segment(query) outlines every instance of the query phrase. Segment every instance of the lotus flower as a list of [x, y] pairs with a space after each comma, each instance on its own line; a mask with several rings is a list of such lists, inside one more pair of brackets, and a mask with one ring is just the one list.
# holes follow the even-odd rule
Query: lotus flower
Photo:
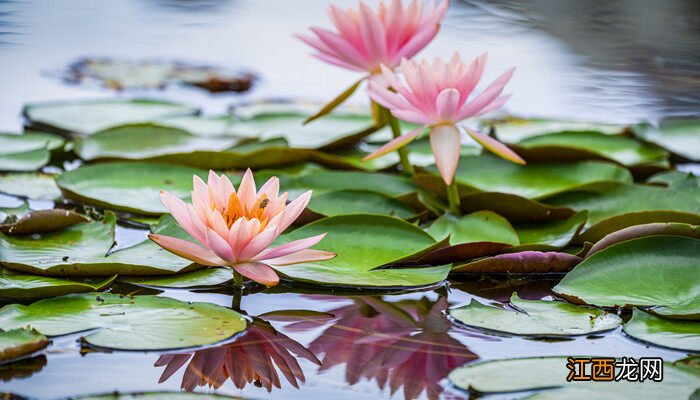
[[[512, 76], [514, 69], [509, 70], [494, 81], [477, 96], [470, 97], [482, 75], [486, 61], [486, 54], [477, 58], [467, 65], [462, 62], [459, 53], [455, 54], [447, 63], [438, 58], [431, 64], [425, 61], [418, 62], [403, 59], [401, 67], [405, 81], [400, 80], [390, 67], [382, 66], [382, 73], [388, 87], [375, 80], [369, 82], [368, 93], [373, 100], [390, 110], [396, 118], [422, 126], [389, 142], [365, 158], [366, 160], [378, 157], [406, 145], [418, 137], [426, 128], [430, 128], [430, 141], [438, 169], [446, 184], [451, 184], [457, 167], [460, 153], [461, 135], [457, 124], [468, 118], [482, 115], [500, 108], [511, 96], [501, 95], [505, 86]], [[479, 143], [487, 149], [504, 158], [520, 164], [526, 163], [518, 155], [501, 143], [486, 135], [464, 128]]]
[[318, 51], [314, 56], [331, 64], [355, 71], [364, 71], [375, 74], [380, 72], [380, 65], [392, 68], [397, 67], [402, 58], [410, 58], [423, 48], [436, 36], [442, 19], [450, 3], [446, 0], [437, 5], [432, 0], [425, 8], [421, 0], [413, 0], [405, 7], [400, 0], [393, 0], [388, 7], [381, 1], [376, 12], [360, 0], [359, 10], [349, 9], [344, 11], [332, 5], [329, 13], [337, 32], [315, 27], [310, 28], [315, 36], [296, 35], [297, 37]]
[[288, 193], [279, 194], [279, 179], [273, 176], [257, 191], [251, 170], [245, 172], [237, 192], [227, 176], [210, 171], [207, 184], [197, 176], [193, 177], [192, 204], [188, 204], [170, 193], [161, 191], [161, 199], [178, 224], [199, 243], [153, 233], [148, 237], [168, 251], [202, 265], [211, 266], [229, 266], [242, 275], [267, 286], [277, 285], [279, 277], [271, 267], [305, 262], [325, 260], [334, 257], [334, 253], [308, 249], [323, 239], [325, 234], [297, 240], [272, 248], [268, 248], [281, 233], [298, 218], [310, 200], [311, 191], [306, 192], [287, 204]]

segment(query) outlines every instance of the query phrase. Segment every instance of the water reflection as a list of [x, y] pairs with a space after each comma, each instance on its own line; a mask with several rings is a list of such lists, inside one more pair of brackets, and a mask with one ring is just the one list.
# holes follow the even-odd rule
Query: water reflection
[[[330, 311], [336, 318], [309, 346], [310, 350], [323, 357], [320, 372], [345, 363], [345, 378], [348, 384], [354, 385], [364, 378], [375, 382], [380, 390], [389, 389], [392, 395], [402, 388], [404, 397], [408, 399], [418, 398], [424, 391], [429, 399], [437, 399], [444, 389], [441, 383], [451, 369], [479, 358], [468, 347], [450, 335], [458, 333], [446, 318], [444, 312], [448, 306], [447, 298], [442, 296], [432, 302], [428, 297], [390, 302], [378, 297], [352, 297], [352, 302]], [[298, 322], [285, 327], [291, 331], [304, 331], [315, 327], [313, 322]], [[325, 300], [323, 296], [312, 296], [321, 301]]]
[[303, 358], [318, 365], [322, 364], [310, 350], [276, 330], [267, 322], [259, 318], [254, 318], [246, 331], [233, 342], [218, 347], [187, 353], [163, 355], [154, 363], [156, 367], [165, 367], [158, 383], [165, 382], [187, 363], [180, 388], [191, 392], [202, 385], [217, 389], [230, 379], [237, 388], [241, 389], [251, 383], [270, 392], [273, 387], [281, 389], [281, 381], [277, 371], [278, 369], [292, 387], [299, 388], [299, 382], [305, 382], [305, 376], [296, 358]]

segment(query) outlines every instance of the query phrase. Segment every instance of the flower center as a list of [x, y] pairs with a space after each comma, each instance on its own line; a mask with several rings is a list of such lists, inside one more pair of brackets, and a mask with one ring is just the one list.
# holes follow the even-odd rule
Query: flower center
[[236, 193], [232, 193], [229, 199], [227, 207], [222, 213], [222, 215], [229, 228], [240, 218], [245, 218], [248, 220], [256, 219], [260, 221], [260, 232], [264, 229], [268, 222], [268, 218], [265, 213], [265, 209], [269, 202], [267, 194], [263, 193], [253, 204], [249, 209], [240, 199]]

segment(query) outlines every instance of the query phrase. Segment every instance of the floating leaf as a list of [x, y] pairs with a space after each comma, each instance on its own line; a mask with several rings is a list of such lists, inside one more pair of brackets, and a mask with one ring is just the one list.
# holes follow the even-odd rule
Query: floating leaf
[[586, 259], [570, 272], [564, 278], [553, 290], [562, 296], [576, 303], [584, 303], [607, 307], [620, 306], [665, 306], [667, 314], [673, 314], [683, 318], [698, 318], [700, 314], [700, 269], [697, 264], [700, 259], [700, 240], [691, 238], [675, 236], [652, 236], [630, 240], [610, 246], [594, 254]]
[[245, 329], [246, 325], [245, 319], [235, 311], [209, 303], [188, 303], [169, 298], [153, 296], [124, 296], [106, 293], [68, 295], [39, 301], [27, 306], [13, 304], [0, 309], [0, 328], [4, 330], [20, 327], [29, 326], [48, 336], [55, 336], [95, 329], [99, 331], [83, 336], [83, 340], [89, 344], [100, 347], [124, 350], [163, 350], [198, 346], [215, 343], [228, 338]]
[[314, 248], [337, 253], [337, 257], [322, 262], [298, 264], [278, 267], [279, 272], [293, 279], [308, 282], [332, 285], [368, 287], [413, 287], [433, 284], [445, 280], [450, 266], [424, 268], [374, 269], [383, 265], [414, 260], [444, 245], [435, 241], [432, 237], [416, 226], [396, 218], [386, 216], [368, 215], [348, 215], [325, 218], [295, 230], [281, 237], [280, 241], [290, 241], [324, 233], [328, 235]]
[[514, 228], [517, 233], [520, 244], [516, 249], [523, 250], [532, 250], [543, 251], [560, 249], [568, 245], [581, 230], [587, 221], [588, 215], [587, 211], [582, 211], [566, 219], [534, 222], [523, 222], [514, 224]]
[[700, 224], [700, 200], [690, 194], [679, 191], [644, 185], [632, 185], [612, 182], [605, 185], [584, 188], [584, 190], [562, 194], [547, 200], [547, 204], [572, 208], [578, 210], [589, 210], [589, 218], [586, 227], [579, 240], [594, 242], [611, 233], [635, 225], [657, 222], [678, 222], [696, 225]]
[[0, 332], [0, 361], [4, 361], [35, 352], [47, 346], [48, 342], [47, 338], [43, 335], [35, 331], [21, 328], [9, 330], [4, 332]]
[[154, 392], [132, 393], [124, 393], [113, 392], [104, 394], [73, 397], [74, 399], [85, 400], [168, 400], [172, 399], [177, 400], [244, 400], [238, 397], [234, 397], [218, 394], [212, 394], [192, 392]]
[[0, 174], [0, 192], [20, 197], [27, 198], [34, 200], [54, 200], [60, 197], [61, 193], [54, 180], [54, 175], [39, 173], [14, 173]]
[[697, 226], [679, 223], [654, 223], [650, 224], [635, 225], [612, 233], [604, 237], [593, 245], [585, 256], [590, 256], [612, 245], [635, 238], [661, 235], [668, 236], [685, 236], [700, 239], [700, 232]]
[[190, 116], [181, 116], [162, 118], [153, 122], [158, 125], [181, 129], [192, 135], [202, 137], [239, 137], [252, 138], [257, 136], [255, 136], [237, 129], [238, 122], [230, 115], [206, 116], [196, 115]]
[[407, 206], [397, 200], [390, 198], [378, 193], [367, 191], [337, 191], [315, 194], [308, 205], [307, 210], [312, 212], [321, 216], [334, 216], [352, 214], [370, 214], [387, 215], [407, 219], [415, 216], [416, 212]]
[[185, 288], [208, 287], [221, 285], [230, 281], [233, 279], [232, 269], [228, 268], [208, 268], [199, 270], [165, 277], [120, 277], [118, 281], [132, 284], [153, 287], [180, 288]]
[[516, 151], [528, 161], [565, 161], [591, 159], [606, 159], [630, 167], [647, 165], [659, 168], [668, 168], [667, 152], [654, 146], [641, 143], [629, 137], [608, 135], [596, 132], [563, 132], [532, 137], [519, 142], [514, 147]]
[[60, 230], [82, 222], [86, 222], [89, 220], [82, 215], [69, 210], [51, 209], [46, 210], [41, 210], [31, 211], [23, 215], [16, 220], [10, 222], [0, 223], [0, 232], [13, 235], [19, 235], [37, 233], [42, 233]]
[[636, 136], [645, 141], [654, 143], [666, 149], [687, 159], [695, 161], [700, 161], [700, 155], [698, 151], [700, 148], [700, 119], [666, 119], [661, 121], [658, 127], [648, 124], [640, 124], [633, 127], [633, 131]]
[[5, 267], [18, 271], [42, 275], [57, 276], [110, 276], [115, 274], [124, 275], [168, 275], [201, 267], [164, 250], [149, 240], [145, 241], [134, 246], [113, 252], [107, 255], [114, 242], [114, 233], [116, 218], [114, 214], [107, 212], [103, 221], [77, 224], [64, 230], [42, 234], [18, 236], [9, 236], [0, 233], [0, 261]]
[[15, 300], [31, 300], [52, 297], [74, 293], [83, 293], [99, 291], [109, 286], [116, 277], [115, 275], [105, 279], [98, 280], [94, 279], [88, 280], [70, 280], [20, 273], [2, 268], [0, 268], [0, 298]]
[[199, 111], [195, 108], [175, 103], [146, 100], [86, 100], [30, 104], [25, 107], [23, 113], [33, 127], [63, 133], [75, 133], [88, 135], [109, 128], [130, 123], [151, 121], [156, 119], [173, 116], [194, 115]]
[[109, 209], [148, 215], [156, 215], [168, 212], [160, 200], [160, 191], [165, 190], [185, 200], [189, 199], [192, 188], [192, 175], [197, 175], [206, 180], [207, 172], [186, 167], [163, 164], [145, 163], [106, 163], [86, 166], [74, 170], [65, 172], [55, 180], [67, 198], [84, 203]]
[[659, 184], [666, 187], [677, 190], [695, 194], [700, 194], [700, 177], [692, 174], [674, 170], [672, 171], [663, 172], [650, 177], [647, 181], [648, 184]]
[[567, 357], [533, 357], [527, 358], [503, 359], [477, 362], [453, 370], [447, 378], [458, 388], [484, 394], [510, 392], [516, 392], [547, 389], [527, 398], [532, 399], [613, 399], [661, 398], [668, 399], [687, 399], [700, 383], [700, 379], [695, 371], [666, 362], [663, 367], [663, 382], [657, 382], [650, 380], [643, 382], [631, 382], [623, 380], [610, 384], [593, 381], [576, 381], [568, 382], [566, 378], [570, 371], [567, 367]]
[[452, 272], [487, 273], [536, 273], [565, 272], [569, 271], [581, 261], [581, 258], [567, 253], [531, 251], [523, 251], [514, 253], [502, 254], [490, 257], [487, 257], [461, 265], [453, 267]]
[[180, 129], [150, 124], [133, 124], [119, 126], [107, 129], [86, 137], [80, 137], [75, 139], [75, 151], [82, 159], [91, 161], [109, 159], [132, 160], [144, 160], [157, 159], [162, 156], [168, 156], [180, 158], [192, 157], [209, 152], [219, 152], [232, 147], [239, 142], [237, 138], [209, 138], [193, 136]]
[[700, 322], [675, 320], [654, 316], [634, 308], [632, 317], [628, 322], [623, 325], [623, 329], [626, 334], [634, 338], [657, 345], [678, 349], [696, 352], [700, 352]]
[[549, 134], [575, 132], [596, 132], [610, 135], [619, 134], [626, 130], [625, 126], [621, 125], [573, 121], [569, 121], [546, 119], [530, 119], [508, 118], [503, 121], [496, 121], [492, 123], [495, 130], [496, 136], [499, 140], [509, 143], [516, 143], [528, 138]]
[[568, 303], [557, 301], [531, 300], [522, 300], [514, 292], [509, 302], [516, 310], [484, 305], [476, 301], [472, 300], [468, 305], [450, 310], [450, 315], [460, 322], [470, 326], [518, 335], [539, 336], [559, 336], [582, 335], [614, 329], [623, 322], [618, 316], [597, 309], [573, 305]]
[[28, 132], [23, 134], [8, 134], [0, 133], [0, 170], [5, 171], [34, 171], [46, 165], [50, 161], [51, 155], [51, 151], [62, 147], [65, 142], [61, 137], [45, 133], [35, 132]]
[[438, 218], [430, 227], [427, 231], [437, 240], [441, 240], [450, 235], [450, 244], [457, 244], [475, 242], [491, 242], [517, 245], [520, 243], [518, 235], [508, 221], [499, 215], [490, 211], [480, 211], [461, 217], [457, 217], [451, 214], [445, 214]]

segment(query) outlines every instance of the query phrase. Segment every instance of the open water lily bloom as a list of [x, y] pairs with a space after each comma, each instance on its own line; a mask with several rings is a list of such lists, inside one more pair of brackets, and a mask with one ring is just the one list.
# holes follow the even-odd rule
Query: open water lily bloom
[[358, 9], [342, 10], [332, 4], [329, 13], [336, 31], [315, 27], [310, 28], [315, 36], [296, 35], [298, 38], [314, 48], [317, 52], [315, 56], [324, 61], [350, 70], [367, 72], [371, 74], [380, 73], [380, 64], [392, 68], [397, 67], [403, 58], [411, 58], [428, 44], [437, 35], [442, 20], [449, 6], [449, 1], [442, 1], [437, 6], [433, 0], [425, 6], [421, 0], [413, 0], [404, 7], [401, 0], [393, 0], [388, 7], [383, 1], [379, 3], [377, 10], [372, 9], [361, 0]]
[[[440, 173], [446, 184], [451, 184], [457, 167], [460, 153], [461, 137], [459, 123], [466, 119], [482, 115], [500, 108], [511, 96], [502, 94], [505, 86], [512, 76], [514, 69], [508, 71], [496, 79], [478, 95], [472, 96], [474, 90], [482, 76], [487, 58], [485, 54], [475, 59], [468, 65], [462, 62], [459, 53], [455, 53], [447, 63], [438, 57], [432, 64], [425, 61], [402, 60], [400, 68], [403, 74], [403, 80], [389, 67], [382, 67], [382, 72], [387, 84], [381, 84], [376, 81], [369, 81], [368, 92], [373, 100], [385, 107], [398, 119], [421, 125], [420, 127], [389, 142], [365, 158], [366, 160], [378, 157], [408, 144], [419, 136], [426, 128], [430, 128], [430, 137], [431, 147]], [[504, 158], [517, 163], [524, 164], [524, 160], [503, 144], [484, 134], [463, 127], [475, 140], [487, 149]]]
[[207, 184], [197, 176], [193, 176], [192, 204], [188, 204], [170, 193], [161, 191], [162, 201], [179, 225], [199, 243], [178, 238], [151, 233], [149, 238], [168, 251], [202, 265], [211, 266], [229, 266], [242, 275], [264, 285], [273, 286], [279, 282], [279, 277], [271, 266], [278, 266], [329, 259], [335, 257], [334, 253], [308, 249], [322, 240], [325, 234], [289, 242], [275, 247], [270, 247], [274, 240], [292, 224], [306, 207], [311, 197], [310, 190], [287, 204], [288, 192], [279, 194], [279, 178], [271, 177], [261, 188], [257, 189], [251, 170], [247, 169], [237, 191], [227, 176], [210, 171]]

